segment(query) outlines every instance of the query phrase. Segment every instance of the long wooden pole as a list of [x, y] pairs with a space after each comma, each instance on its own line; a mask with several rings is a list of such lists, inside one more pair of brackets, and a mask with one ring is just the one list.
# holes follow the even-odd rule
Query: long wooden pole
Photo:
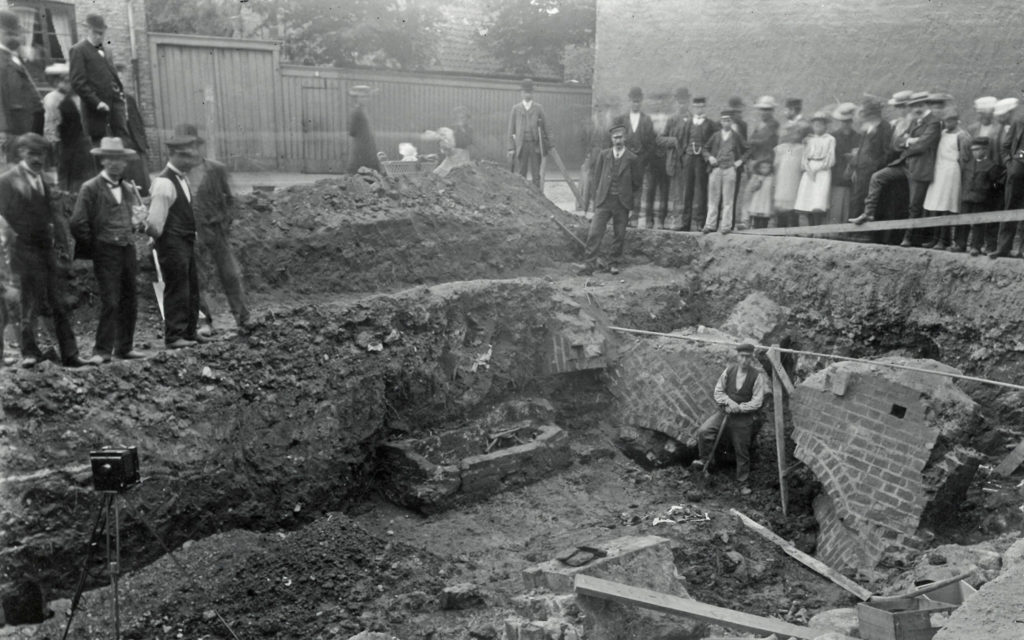
[[[1024, 386], [1010, 383], [950, 372], [945, 371], [933, 370], [892, 363], [882, 362], [793, 349], [779, 348], [780, 352], [826, 358], [841, 361], [857, 362], [870, 365], [917, 372], [986, 384], [1024, 391]], [[607, 326], [610, 330], [627, 333], [684, 340], [703, 343], [717, 344], [725, 346], [737, 346], [741, 343], [732, 341], [716, 340], [673, 334], [612, 326]], [[758, 346], [763, 350], [768, 347]]]
[[734, 232], [745, 235], [770, 236], [810, 236], [830, 234], [859, 233], [874, 231], [931, 228], [938, 227], [1020, 221], [1024, 221], [1024, 209], [950, 215], [910, 219], [875, 221], [857, 225], [850, 222], [826, 225], [799, 227], [784, 227], [768, 229], [755, 229]]
[[788, 516], [788, 487], [786, 477], [785, 430], [783, 395], [783, 388], [778, 374], [773, 371], [772, 376], [775, 431], [776, 448], [782, 511], [784, 516]]

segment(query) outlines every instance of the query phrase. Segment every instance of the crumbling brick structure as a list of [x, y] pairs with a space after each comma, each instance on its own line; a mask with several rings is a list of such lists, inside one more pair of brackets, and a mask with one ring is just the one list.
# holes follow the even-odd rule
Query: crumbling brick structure
[[[925, 511], [932, 504], [950, 504], [961, 499], [981, 457], [958, 444], [979, 426], [975, 403], [947, 377], [909, 372], [859, 363], [840, 362], [814, 375], [799, 385], [791, 402], [797, 458], [808, 464], [825, 489], [813, 504], [820, 529], [817, 554], [833, 567], [871, 571], [887, 553], [913, 544]], [[933, 369], [950, 369], [932, 361], [879, 359]]]

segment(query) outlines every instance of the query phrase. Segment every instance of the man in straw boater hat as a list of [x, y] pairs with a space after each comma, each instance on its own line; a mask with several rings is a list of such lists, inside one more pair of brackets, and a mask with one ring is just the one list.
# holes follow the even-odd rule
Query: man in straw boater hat
[[126, 148], [121, 138], [105, 137], [90, 153], [99, 159], [102, 169], [100, 174], [84, 183], [79, 193], [71, 220], [71, 228], [76, 241], [89, 247], [100, 297], [100, 311], [91, 363], [98, 364], [110, 362], [112, 358], [136, 359], [144, 356], [133, 347], [137, 314], [137, 294], [136, 290], [137, 260], [133, 233], [142, 228], [143, 220], [133, 218], [134, 206], [140, 205], [135, 184], [123, 179], [129, 163], [137, 155], [134, 150]]
[[80, 358], [71, 320], [71, 312], [62, 293], [54, 231], [57, 213], [52, 207], [50, 189], [41, 177], [49, 144], [38, 133], [28, 133], [20, 136], [15, 144], [20, 162], [0, 176], [0, 213], [15, 235], [11, 244], [11, 268], [18, 278], [21, 294], [21, 350], [23, 367], [32, 367], [44, 358], [36, 340], [36, 328], [38, 316], [44, 307], [48, 307], [51, 313], [62, 363], [69, 368], [90, 364]]
[[54, 147], [58, 181], [58, 187], [75, 194], [84, 182], [95, 175], [96, 164], [90, 152], [91, 144], [84, 131], [78, 97], [74, 95], [69, 78], [69, 66], [64, 63], [57, 63], [46, 67], [45, 73], [54, 85], [54, 89], [43, 98], [44, 117], [44, 136]]
[[377, 153], [377, 148], [373, 133], [363, 107], [364, 101], [375, 92], [369, 85], [354, 85], [347, 91], [354, 104], [349, 120], [348, 129], [352, 141], [349, 160], [346, 172], [350, 174], [356, 174], [362, 166], [379, 172], [382, 170]]
[[87, 133], [95, 146], [107, 134], [123, 138], [128, 137], [126, 104], [123, 85], [116, 69], [111, 52], [105, 48], [107, 25], [103, 17], [97, 14], [88, 14], [85, 19], [87, 34], [85, 38], [71, 47], [69, 51], [70, 79], [75, 92], [81, 98], [83, 105], [82, 111]]
[[554, 145], [549, 130], [543, 107], [533, 99], [534, 85], [532, 79], [524, 79], [521, 83], [521, 101], [513, 106], [510, 115], [507, 135], [509, 144], [508, 155], [514, 162], [513, 170], [525, 178], [528, 172], [533, 183], [538, 189], [542, 189], [540, 169], [541, 160]]
[[41, 134], [43, 130], [43, 112], [42, 103], [37, 89], [18, 54], [18, 50], [22, 45], [22, 29], [17, 15], [10, 11], [0, 9], [0, 160], [5, 155], [8, 162], [14, 163], [20, 160], [19, 153], [15, 143], [22, 134], [32, 132]]
[[207, 340], [197, 334], [200, 296], [195, 253], [197, 228], [192, 205], [193, 194], [186, 174], [200, 161], [198, 146], [201, 140], [194, 125], [182, 124], [175, 128], [172, 136], [165, 141], [170, 157], [166, 167], [153, 181], [151, 189], [152, 194], [145, 232], [153, 238], [158, 260], [164, 279], [165, 346], [170, 349], [188, 347]]
[[712, 463], [716, 445], [721, 438], [727, 438], [733, 449], [736, 459], [736, 478], [744, 495], [751, 493], [749, 485], [750, 463], [750, 446], [755, 434], [759, 412], [763, 403], [765, 391], [765, 383], [758, 367], [754, 365], [754, 345], [744, 343], [736, 347], [737, 362], [727, 367], [720, 376], [714, 389], [713, 396], [717, 406], [714, 414], [705, 420], [697, 432], [699, 458], [691, 465], [692, 469], [703, 471]]

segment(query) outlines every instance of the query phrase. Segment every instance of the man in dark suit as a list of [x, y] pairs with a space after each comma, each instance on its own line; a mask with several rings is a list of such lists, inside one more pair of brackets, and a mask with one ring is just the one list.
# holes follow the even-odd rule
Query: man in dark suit
[[[1000, 141], [1000, 155], [1006, 174], [1003, 209], [1010, 210], [1024, 208], [1024, 119], [1014, 118], [1015, 112], [1020, 108], [1018, 104], [1011, 102], [1002, 108], [1013, 107], [1003, 114], [1008, 123], [1004, 128]], [[1009, 256], [1016, 257], [1013, 253], [1013, 244], [1015, 235], [1019, 234], [1022, 226], [1019, 222], [1000, 223], [998, 230], [998, 239], [996, 250], [988, 255], [993, 258]]]
[[542, 189], [540, 169], [541, 158], [554, 148], [542, 106], [533, 100], [533, 81], [525, 78], [521, 84], [522, 101], [512, 108], [508, 127], [509, 157], [514, 161], [514, 170], [525, 178], [529, 172], [533, 183], [538, 189]]
[[[690, 117], [689, 109], [690, 101], [690, 95], [688, 89], [684, 87], [676, 90], [674, 95], [677, 108], [677, 112], [669, 117], [662, 133], [656, 139], [656, 143], [659, 149], [663, 150], [665, 155], [664, 164], [669, 181], [670, 199], [675, 202], [674, 220], [680, 216], [682, 211], [682, 150], [678, 148], [678, 142], [674, 132], [680, 131]], [[672, 230], [678, 230], [675, 222]]]
[[19, 156], [14, 144], [21, 135], [30, 132], [41, 134], [43, 130], [44, 113], [40, 95], [17, 52], [21, 45], [21, 28], [18, 16], [11, 11], [0, 11], [0, 105], [0, 149], [8, 162], [18, 162]]
[[32, 367], [44, 357], [36, 341], [37, 318], [44, 306], [50, 308], [62, 362], [66, 367], [78, 367], [89, 363], [81, 361], [72, 327], [71, 313], [61, 292], [57, 253], [55, 246], [54, 229], [57, 223], [51, 203], [51, 194], [41, 175], [49, 145], [40, 134], [28, 133], [20, 137], [15, 144], [20, 162], [0, 176], [0, 213], [15, 235], [11, 251], [11, 269], [18, 277], [21, 293], [21, 337], [22, 367]]
[[[862, 104], [860, 110], [862, 136], [850, 162], [851, 181], [852, 183], [850, 205], [851, 217], [850, 221], [856, 224], [861, 224], [867, 220], [864, 209], [871, 179], [874, 173], [884, 168], [891, 148], [892, 130], [890, 123], [882, 118], [882, 105], [879, 100], [867, 97]], [[882, 231], [876, 241], [884, 244], [889, 232]]]
[[87, 37], [71, 47], [69, 52], [70, 76], [73, 89], [81, 99], [87, 134], [95, 145], [108, 134], [114, 137], [129, 138], [130, 134], [127, 128], [127, 113], [123, 86], [114, 64], [111, 53], [104, 48], [107, 26], [102, 16], [90, 13], [86, 17]]
[[[936, 104], [936, 96], [922, 91], [911, 96], [909, 103], [913, 113], [913, 119], [907, 132], [897, 140], [896, 146], [902, 149], [898, 157], [887, 166], [871, 175], [863, 214], [853, 221], [858, 224], [874, 219], [882, 190], [888, 185], [902, 180], [907, 182], [910, 190], [909, 213], [911, 220], [924, 216], [923, 206], [927, 189], [933, 178], [937, 149], [942, 130], [941, 123], [929, 108], [929, 104]], [[901, 246], [907, 247], [912, 246], [912, 230], [906, 230]]]
[[689, 118], [679, 121], [676, 129], [667, 133], [676, 138], [676, 148], [681, 157], [682, 164], [681, 195], [681, 225], [683, 231], [689, 231], [693, 221], [699, 229], [704, 227], [707, 210], [707, 197], [708, 169], [703, 153], [717, 127], [705, 115], [706, 99], [702, 97], [694, 97], [691, 103]]
[[610, 129], [612, 148], [602, 150], [595, 163], [595, 176], [593, 197], [589, 200], [595, 203], [595, 211], [587, 238], [585, 257], [586, 264], [580, 275], [592, 274], [597, 265], [597, 256], [609, 219], [613, 225], [613, 241], [610, 255], [612, 262], [610, 269], [612, 274], [618, 273], [617, 261], [623, 253], [627, 223], [630, 211], [635, 204], [634, 194], [641, 189], [643, 182], [643, 171], [637, 156], [625, 147], [626, 126], [617, 123]]
[[[629, 90], [630, 111], [620, 117], [618, 121], [626, 127], [625, 147], [637, 156], [644, 172], [648, 177], [648, 188], [646, 200], [647, 208], [647, 228], [654, 227], [654, 213], [653, 208], [656, 192], [660, 192], [663, 212], [661, 216], [662, 222], [667, 212], [668, 177], [664, 170], [663, 155], [661, 157], [662, 162], [655, 162], [656, 138], [653, 121], [650, 116], [641, 110], [644, 97], [641, 87], [634, 87]], [[630, 209], [637, 212], [641, 210], [640, 203], [641, 189], [634, 196], [638, 202]]]

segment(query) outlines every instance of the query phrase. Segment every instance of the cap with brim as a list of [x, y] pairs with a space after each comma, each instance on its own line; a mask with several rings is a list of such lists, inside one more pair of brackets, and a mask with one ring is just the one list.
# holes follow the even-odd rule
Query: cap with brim
[[69, 63], [55, 63], [45, 67], [44, 72], [46, 76], [61, 77], [69, 75], [70, 71]]
[[100, 142], [100, 146], [90, 150], [91, 154], [96, 156], [110, 158], [128, 158], [137, 156], [135, 151], [124, 146], [123, 140], [119, 137], [103, 137]]
[[985, 136], [980, 136], [974, 138], [971, 142], [971, 146], [975, 146], [988, 147], [991, 142], [989, 138]]
[[736, 353], [744, 353], [753, 354], [755, 349], [753, 345], [749, 343], [744, 343], [736, 346]]
[[833, 112], [831, 116], [834, 119], [840, 121], [849, 121], [854, 119], [857, 107], [853, 102], [845, 102], [838, 105]]
[[976, 99], [973, 104], [976, 111], [981, 112], [989, 112], [993, 111], [999, 99], [991, 95], [985, 97], [981, 97]]
[[775, 109], [777, 105], [774, 98], [771, 96], [763, 96], [758, 99], [754, 105], [755, 108], [760, 109]]
[[906, 102], [907, 105], [911, 106], [919, 104], [923, 104], [929, 102], [931, 94], [927, 92], [914, 92]]
[[205, 141], [198, 135], [198, 131], [195, 125], [189, 124], [182, 124], [175, 127], [172, 136], [165, 141], [165, 145], [169, 147], [182, 147], [194, 144], [200, 144]]
[[1015, 110], [1019, 105], [1019, 100], [1016, 98], [1003, 98], [1005, 99], [998, 100], [994, 108], [994, 114], [998, 116], [1007, 114]]
[[732, 109], [725, 109], [720, 112], [720, 118], [727, 118], [731, 119], [737, 114], [736, 110]]
[[609, 134], [613, 134], [617, 131], [625, 132], [626, 126], [622, 124], [613, 124], [609, 129]]
[[909, 90], [905, 90], [894, 93], [888, 103], [891, 106], [902, 106], [907, 105], [909, 100], [913, 97], [914, 93]]
[[701, 97], [697, 96], [699, 97], [694, 97], [692, 100], [692, 104], [697, 105], [701, 105], [706, 104], [706, 99], [705, 97]]

